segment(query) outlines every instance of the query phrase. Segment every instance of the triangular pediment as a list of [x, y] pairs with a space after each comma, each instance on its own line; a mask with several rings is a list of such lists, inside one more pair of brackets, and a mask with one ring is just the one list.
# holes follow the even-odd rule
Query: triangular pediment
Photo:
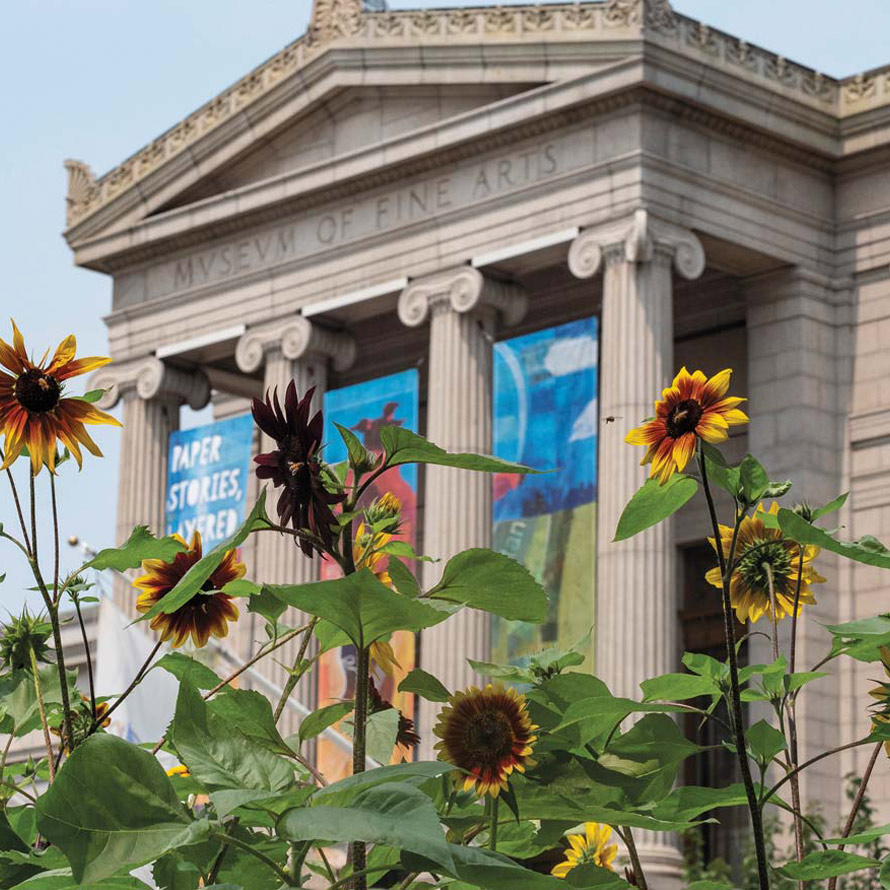
[[433, 125], [532, 88], [538, 84], [488, 84], [484, 85], [398, 86], [348, 89], [283, 126], [279, 131], [246, 148], [240, 156], [186, 190], [157, 210], [161, 212], [240, 189], [251, 184], [311, 167], [396, 138]]

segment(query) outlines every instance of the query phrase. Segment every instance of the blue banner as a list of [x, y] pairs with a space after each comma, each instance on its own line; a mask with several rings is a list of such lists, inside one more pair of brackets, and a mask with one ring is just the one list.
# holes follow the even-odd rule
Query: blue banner
[[170, 434], [168, 450], [167, 488], [165, 504], [166, 534], [178, 533], [188, 542], [196, 529], [201, 535], [204, 552], [234, 532], [245, 517], [246, 502], [254, 424], [249, 414]]

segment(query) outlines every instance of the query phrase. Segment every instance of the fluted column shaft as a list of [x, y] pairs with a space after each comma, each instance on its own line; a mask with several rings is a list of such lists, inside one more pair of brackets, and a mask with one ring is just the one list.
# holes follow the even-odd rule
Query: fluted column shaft
[[[283, 405], [287, 387], [294, 380], [299, 397], [314, 386], [313, 411], [322, 410], [328, 378], [328, 366], [331, 362], [340, 370], [347, 368], [355, 358], [355, 348], [351, 337], [324, 329], [299, 316], [292, 316], [248, 331], [238, 343], [235, 358], [242, 371], [252, 372], [263, 365], [264, 392], [276, 392]], [[256, 536], [254, 577], [266, 583], [291, 584], [309, 583], [320, 579], [320, 556], [306, 557], [292, 535], [266, 532]], [[297, 637], [294, 641], [286, 644], [273, 657], [260, 661], [258, 667], [277, 687], [285, 687], [289, 674], [284, 666], [291, 667], [299, 653], [303, 637]], [[307, 708], [314, 709], [317, 702], [316, 676], [312, 672], [298, 684], [293, 694], [296, 700]], [[298, 627], [308, 621], [309, 616], [290, 608], [282, 617], [283, 623]], [[300, 720], [293, 711], [285, 710], [280, 726], [286, 734], [296, 730]], [[278, 491], [267, 485], [267, 512], [275, 522]], [[263, 433], [259, 446], [261, 453], [273, 450], [277, 445]], [[311, 656], [314, 650], [310, 647], [306, 653]]]
[[[413, 282], [400, 296], [399, 313], [402, 322], [416, 327], [430, 319], [428, 380], [427, 437], [448, 451], [465, 451], [489, 454], [492, 448], [493, 341], [498, 319], [514, 324], [524, 315], [525, 295], [515, 286], [485, 279], [477, 270], [463, 267]], [[423, 583], [428, 588], [436, 583], [448, 558], [468, 548], [491, 546], [492, 504], [491, 479], [485, 474], [429, 465], [425, 467], [423, 550], [441, 562], [424, 566]], [[440, 679], [449, 690], [461, 689], [479, 680], [467, 663], [467, 659], [487, 660], [490, 649], [490, 624], [488, 614], [466, 608], [440, 625], [423, 632], [420, 649], [422, 667]], [[420, 757], [432, 756], [432, 727], [439, 708], [425, 701], [419, 701]]]
[[[672, 264], [685, 278], [697, 278], [704, 269], [704, 253], [693, 233], [657, 220], [640, 209], [632, 218], [582, 233], [570, 248], [569, 265], [574, 274], [585, 279], [603, 268], [599, 399], [601, 416], [615, 418], [615, 423], [606, 426], [599, 437], [595, 657], [597, 674], [616, 696], [639, 699], [642, 680], [676, 670], [678, 654], [678, 598], [675, 551], [671, 522], [662, 523], [623, 542], [613, 543], [618, 520], [626, 504], [646, 478], [639, 464], [639, 450], [624, 443], [625, 432], [653, 414], [653, 404], [673, 376], [673, 327]], [[637, 833], [636, 841], [650, 885], [663, 890], [680, 890], [682, 861], [674, 836], [644, 831]]]

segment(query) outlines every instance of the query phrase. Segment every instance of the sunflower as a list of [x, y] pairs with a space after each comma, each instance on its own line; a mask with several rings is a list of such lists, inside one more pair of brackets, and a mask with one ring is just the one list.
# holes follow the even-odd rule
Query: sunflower
[[748, 416], [736, 407], [746, 399], [726, 396], [732, 371], [726, 368], [708, 380], [702, 371], [697, 370], [690, 374], [684, 366], [674, 379], [671, 386], [663, 390], [662, 400], [655, 403], [655, 417], [629, 432], [625, 439], [628, 444], [646, 446], [646, 451], [640, 465], [651, 463], [650, 478], [658, 477], [660, 484], [664, 484], [675, 472], [682, 472], [693, 455], [699, 438], [711, 444], [723, 443], [728, 437], [727, 427], [747, 423]]
[[475, 787], [476, 794], [496, 796], [508, 787], [508, 779], [513, 771], [523, 772], [535, 763], [530, 757], [536, 737], [533, 733], [537, 728], [529, 718], [525, 696], [510, 687], [488, 684], [482, 690], [472, 686], [466, 691], [453, 694], [439, 716], [433, 733], [442, 740], [435, 745], [439, 759], [452, 763], [467, 775], [458, 777], [465, 791]]
[[[879, 730], [878, 724], [890, 724], [890, 682], [878, 681], [878, 685], [869, 692], [870, 696], [876, 699], [875, 710], [872, 716], [873, 728]], [[886, 676], [890, 679], [890, 648], [881, 646], [880, 651], [882, 665]], [[884, 745], [886, 753], [890, 756], [890, 741], [885, 741]]]
[[[410, 755], [410, 751], [420, 743], [420, 736], [416, 733], [414, 721], [398, 710], [398, 719], [396, 741], [396, 746], [400, 748], [406, 757]], [[382, 711], [394, 709], [392, 703], [383, 698], [377, 688], [373, 678], [369, 678], [369, 714], [374, 714]]]
[[[222, 638], [228, 635], [228, 622], [237, 620], [239, 612], [231, 597], [221, 591], [225, 584], [243, 577], [246, 570], [245, 565], [238, 560], [236, 550], [228, 550], [219, 565], [203, 585], [200, 592], [178, 609], [170, 614], [160, 613], [151, 620], [150, 627], [159, 632], [161, 641], [172, 640], [172, 647], [179, 647], [191, 636], [197, 647], [203, 647], [211, 635]], [[170, 563], [157, 559], [143, 560], [142, 567], [146, 574], [133, 581], [133, 586], [142, 591], [137, 600], [136, 608], [141, 613], [147, 612], [176, 586], [189, 569], [203, 557], [200, 533], [196, 530], [187, 549], [176, 554]], [[185, 540], [179, 535], [173, 536], [185, 546]]]
[[[252, 412], [257, 426], [276, 443], [276, 449], [255, 457], [257, 478], [271, 480], [275, 488], [282, 487], [277, 506], [280, 524], [309, 532], [320, 539], [323, 547], [332, 548], [334, 539], [332, 527], [337, 522], [331, 506], [342, 501], [346, 495], [329, 491], [325, 487], [319, 453], [324, 427], [322, 411], [318, 411], [310, 418], [310, 407], [315, 388], [308, 389], [301, 400], [297, 397], [295, 381], [287, 385], [283, 410], [278, 398], [277, 387], [271, 394], [267, 391], [265, 400], [253, 399]], [[305, 555], [311, 557], [314, 551], [323, 552], [319, 546], [300, 537], [298, 543]]]
[[48, 353], [36, 364], [29, 358], [22, 335], [13, 320], [13, 346], [0, 339], [0, 365], [10, 371], [12, 375], [0, 371], [0, 431], [5, 435], [3, 469], [8, 468], [27, 446], [33, 473], [38, 474], [45, 463], [55, 473], [56, 441], [61, 441], [76, 459], [79, 468], [82, 464], [81, 443], [95, 456], [101, 457], [102, 453], [85, 429], [84, 424], [107, 424], [120, 426], [119, 421], [80, 398], [63, 398], [64, 382], [68, 379], [109, 363], [111, 359], [104, 357], [75, 358], [76, 342], [74, 335], [69, 335], [59, 344], [49, 364], [45, 364]]
[[610, 826], [595, 822], [585, 822], [583, 834], [571, 834], [567, 836], [569, 847], [566, 851], [566, 860], [553, 867], [551, 874], [560, 878], [565, 878], [571, 870], [580, 865], [590, 864], [612, 870], [612, 862], [616, 857], [618, 849], [617, 844], [608, 844], [612, 831]]
[[182, 764], [178, 764], [166, 770], [167, 777], [190, 777], [190, 773], [188, 767]]
[[[752, 516], [743, 517], [739, 529], [734, 558], [735, 564], [730, 583], [730, 597], [739, 622], [755, 622], [764, 614], [772, 615], [769, 576], [771, 572], [776, 602], [776, 621], [793, 613], [801, 549], [797, 543], [784, 537], [780, 529], [766, 526], [761, 516], [778, 514], [778, 504], [774, 501], [767, 512], [760, 503]], [[810, 564], [819, 552], [819, 547], [807, 546], [803, 548], [803, 563], [800, 588], [799, 606], [817, 603], [809, 586], [814, 583], [822, 583], [826, 580]], [[721, 525], [720, 532], [723, 555], [728, 560], [733, 534], [733, 528]], [[722, 576], [718, 566], [706, 572], [706, 580], [716, 587], [722, 588]], [[709, 538], [711, 545], [716, 549], [715, 539]]]

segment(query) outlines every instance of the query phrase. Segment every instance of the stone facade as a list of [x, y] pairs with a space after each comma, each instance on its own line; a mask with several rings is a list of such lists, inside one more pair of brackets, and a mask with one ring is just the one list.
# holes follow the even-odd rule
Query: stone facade
[[[166, 435], [176, 428], [181, 404], [201, 405], [213, 389], [220, 414], [263, 387], [292, 378], [325, 389], [411, 366], [425, 356], [426, 432], [444, 446], [487, 449], [491, 441], [491, 342], [511, 323], [521, 332], [592, 314], [601, 315], [601, 411], [617, 418], [601, 433], [598, 603], [591, 587], [589, 623], [596, 623], [596, 667], [618, 691], [631, 695], [642, 676], [677, 667], [678, 550], [702, 543], [708, 531], [703, 513], [686, 508], [670, 526], [620, 546], [609, 545], [616, 515], [642, 477], [622, 438], [679, 364], [736, 368], [735, 389], [750, 396], [751, 426], [732, 436], [731, 452], [755, 451], [776, 475], [794, 475], [802, 498], [820, 502], [851, 489], [841, 521], [850, 533], [890, 537], [890, 351], [890, 171], [887, 158], [890, 71], [881, 69], [837, 81], [678, 14], [663, 0], [605, 0], [566, 5], [367, 12], [350, 0], [319, 0], [308, 33], [100, 179], [82, 162], [68, 161], [67, 236], [76, 263], [111, 276], [114, 302], [107, 322], [113, 364], [98, 381], [124, 402], [125, 428], [118, 525], [121, 536], [137, 521], [159, 525]], [[421, 544], [437, 555], [489, 540], [491, 496], [478, 480], [429, 472]], [[860, 736], [866, 727], [866, 672], [844, 664], [839, 679], [803, 701], [804, 754]], [[830, 622], [886, 611], [887, 583], [880, 571], [826, 562], [827, 584], [815, 617]], [[470, 679], [462, 656], [485, 653], [486, 631], [471, 621], [431, 631], [423, 648], [424, 662], [453, 684]], [[841, 805], [841, 775], [861, 769], [865, 752], [851, 751], [821, 764], [804, 785], [804, 801], [819, 801], [826, 816]], [[313, 569], [280, 541], [266, 540], [252, 553], [281, 580], [313, 577]], [[676, 853], [653, 839], [646, 855], [662, 864], [665, 888], [676, 876]], [[882, 819], [890, 818], [890, 778], [872, 784]], [[817, 633], [807, 629], [800, 648], [808, 665], [820, 657]], [[628, 639], [624, 627], [645, 618], [645, 632]], [[458, 524], [449, 508], [451, 494], [465, 507]], [[232, 644], [247, 649], [246, 629]]]

